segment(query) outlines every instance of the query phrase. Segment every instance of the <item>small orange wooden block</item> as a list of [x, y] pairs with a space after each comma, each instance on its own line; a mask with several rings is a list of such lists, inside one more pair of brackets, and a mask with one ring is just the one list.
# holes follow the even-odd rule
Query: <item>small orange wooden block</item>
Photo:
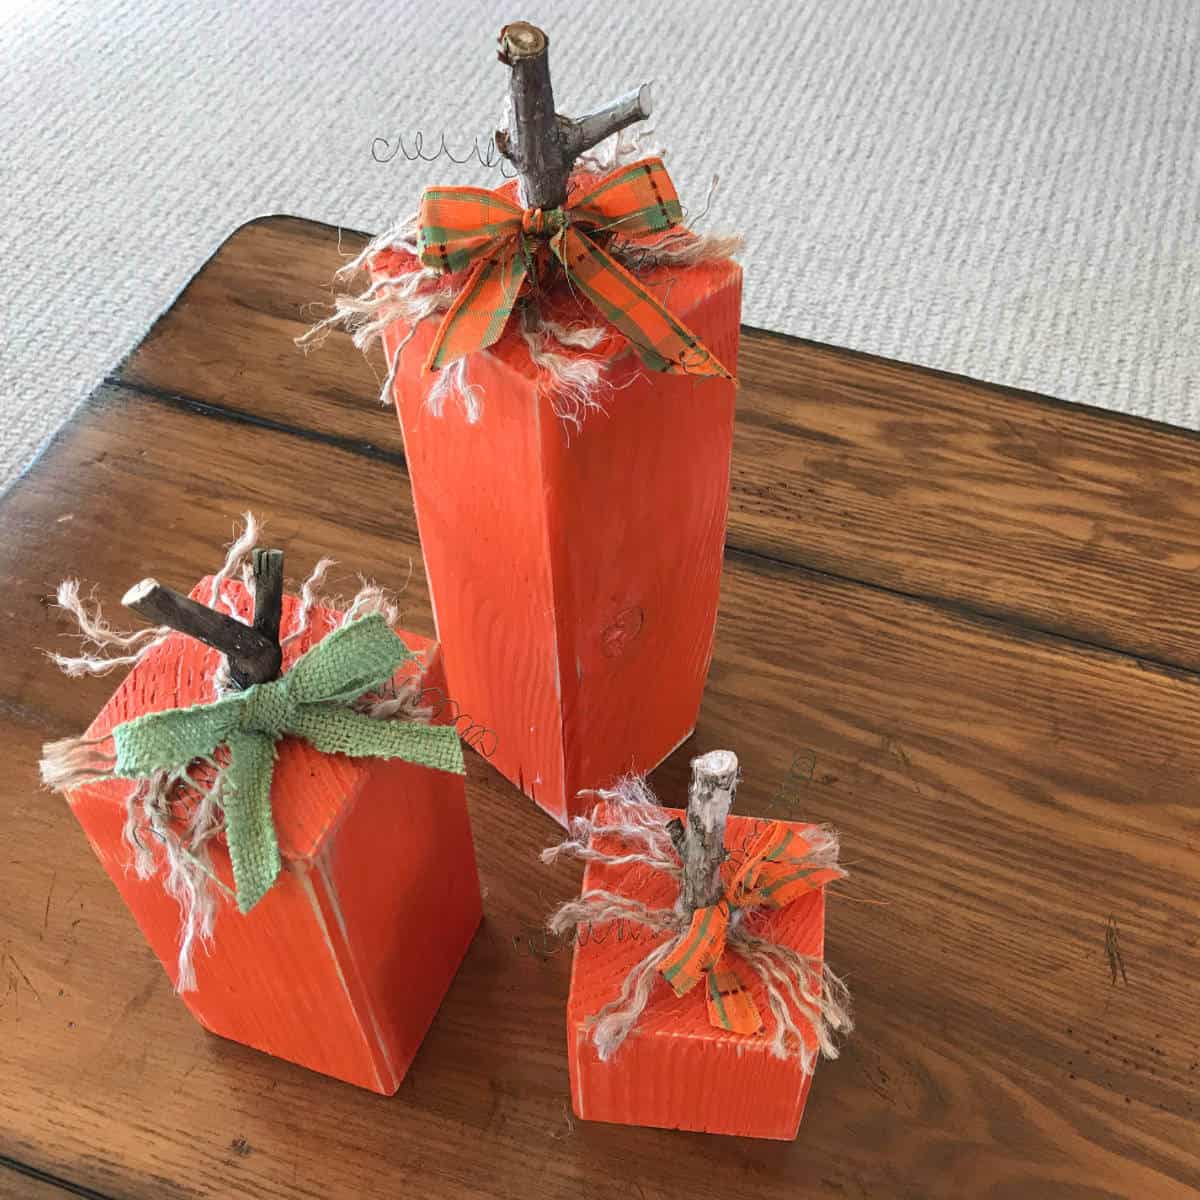
[[[512, 328], [489, 351], [470, 356], [467, 376], [482, 402], [482, 419], [471, 426], [454, 398], [439, 418], [425, 404], [435, 376], [421, 370], [438, 321], [424, 321], [403, 351], [394, 387], [438, 632], [446, 657], [451, 696], [472, 721], [495, 732], [489, 761], [560, 823], [592, 806], [576, 792], [606, 785], [623, 774], [649, 772], [694, 729], [712, 651], [726, 524], [735, 388], [733, 381], [660, 374], [642, 367], [625, 338], [614, 330], [592, 353], [604, 359], [607, 384], [596, 395], [604, 412], [591, 412], [577, 429], [555, 415], [553, 398], [539, 393], [539, 376], [525, 343]], [[735, 263], [724, 261], [683, 269], [657, 268], [638, 278], [692, 330], [731, 372], [736, 371], [742, 274]], [[543, 315], [566, 325], [605, 326], [601, 315], [560, 285], [538, 296]], [[376, 277], [414, 268], [413, 258], [390, 251], [374, 263]], [[391, 364], [405, 331], [393, 327], [384, 338]]]
[[[649, 1003], [630, 1035], [606, 1063], [601, 1061], [589, 1036], [587, 1020], [616, 997], [628, 972], [665, 938], [629, 920], [582, 929], [574, 951], [567, 1012], [567, 1041], [573, 1109], [577, 1116], [588, 1120], [787, 1140], [795, 1138], [813, 1077], [803, 1072], [797, 1058], [777, 1059], [768, 1051], [768, 1036], [737, 1035], [716, 1028], [709, 1023], [703, 983], [681, 998], [663, 980], [656, 980]], [[815, 891], [779, 910], [758, 910], [755, 915], [755, 934], [821, 960], [824, 946], [824, 890]], [[617, 866], [588, 862], [581, 892], [603, 890], [638, 899], [650, 908], [671, 908], [678, 894], [678, 882], [642, 864]], [[748, 845], [771, 822], [730, 815], [725, 844], [733, 852]], [[750, 992], [770, 1031], [772, 1019], [763, 984], [752, 970], [745, 970]], [[810, 1026], [795, 1013], [811, 1049], [817, 1045]], [[596, 848], [612, 851], [610, 839], [598, 838]], [[687, 814], [666, 810], [685, 819]]]
[[[285, 738], [278, 743], [271, 804], [285, 870], [252, 912], [242, 915], [231, 901], [220, 904], [211, 951], [195, 949], [196, 989], [181, 997], [205, 1029], [384, 1095], [394, 1093], [406, 1073], [481, 920], [480, 894], [462, 777], [395, 760], [323, 755], [300, 739]], [[143, 882], [133, 873], [122, 833], [129, 782], [113, 781], [74, 790], [70, 802], [94, 849], [174, 984], [181, 914], [157, 875]], [[95, 737], [140, 714], [209, 701], [219, 653], [177, 633], [150, 653], [131, 671], [87, 732]], [[439, 645], [415, 634], [399, 634], [420, 659], [408, 665], [430, 690], [445, 688]], [[336, 612], [315, 607], [307, 632], [285, 649], [285, 668], [332, 629]], [[246, 620], [253, 604], [242, 585], [231, 582], [223, 592]], [[223, 837], [212, 852], [217, 874], [227, 886], [234, 884]], [[283, 636], [294, 624], [297, 599], [287, 595], [283, 609]], [[191, 594], [207, 603], [207, 581]]]

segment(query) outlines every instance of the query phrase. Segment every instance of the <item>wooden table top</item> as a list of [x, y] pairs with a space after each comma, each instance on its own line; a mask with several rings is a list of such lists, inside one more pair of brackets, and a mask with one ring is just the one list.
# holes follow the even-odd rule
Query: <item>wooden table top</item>
[[831, 897], [826, 952], [853, 988], [858, 1026], [837, 1062], [821, 1062], [798, 1140], [785, 1144], [576, 1122], [569, 1116], [564, 1016], [570, 958], [536, 936], [551, 904], [578, 891], [579, 866], [542, 867], [536, 855], [558, 828], [473, 754], [468, 785], [484, 890], [485, 922], [411, 1071], [395, 1098], [382, 1099], [203, 1033], [180, 1004], [61, 799], [40, 789], [35, 765], [41, 742], [81, 731], [112, 690], [113, 679], [66, 681], [41, 656], [68, 628], [49, 600], [62, 576], [79, 575], [111, 602], [147, 573], [182, 587], [209, 568], [245, 508], [261, 516], [295, 572], [331, 550], [349, 591], [358, 570], [405, 589], [406, 625], [433, 633], [398, 425], [374, 403], [380, 373], [339, 336], [306, 359], [291, 345], [354, 239], [297, 219], [267, 218], [239, 229], [1, 503], [0, 740], [8, 766], [0, 784], [0, 1196], [207, 1197], [539, 1197], [578, 1200], [761, 1197], [1182, 1197], [1200, 1189], [1200, 816], [1200, 440], [1185, 431], [751, 330], [745, 331], [722, 608], [713, 668], [697, 733], [653, 778], [664, 799], [681, 796], [693, 748], [733, 747], [745, 766], [737, 810], [835, 823], [853, 879]]

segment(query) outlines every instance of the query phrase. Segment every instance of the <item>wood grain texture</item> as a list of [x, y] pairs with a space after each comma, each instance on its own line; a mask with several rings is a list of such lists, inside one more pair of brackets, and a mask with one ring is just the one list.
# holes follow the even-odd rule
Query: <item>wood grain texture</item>
[[[563, 825], [593, 805], [581, 792], [609, 786], [623, 774], [651, 771], [694, 729], [713, 646], [727, 514], [735, 393], [733, 381], [644, 371], [623, 337], [594, 348], [605, 366], [606, 411], [579, 430], [563, 426], [539, 393], [539, 373], [521, 339], [496, 346], [471, 369], [470, 382], [484, 399], [480, 421], [468, 424], [454, 399], [437, 418], [426, 403], [435, 377], [422, 369], [437, 325], [422, 325], [404, 350], [394, 388], [426, 569], [451, 691], [459, 702], [498, 735], [493, 765]], [[727, 260], [698, 267], [684, 281], [668, 266], [644, 272], [640, 283], [687, 324], [721, 361], [736, 365], [741, 295], [741, 270]], [[565, 288], [545, 289], [537, 297], [544, 318], [572, 328], [595, 319], [595, 309]], [[390, 276], [420, 265], [397, 252], [375, 269]], [[384, 336], [388, 356], [396, 354], [404, 332], [395, 327]]]
[[[858, 1027], [838, 1061], [820, 1065], [797, 1141], [773, 1144], [570, 1120], [564, 1014], [570, 953], [537, 933], [547, 910], [580, 887], [578, 867], [541, 868], [535, 856], [558, 832], [477, 756], [469, 756], [468, 793], [484, 891], [485, 922], [398, 1095], [385, 1101], [202, 1033], [179, 1004], [63, 804], [39, 789], [34, 762], [42, 740], [82, 730], [111, 691], [111, 680], [65, 682], [37, 655], [67, 628], [47, 601], [62, 574], [76, 571], [111, 597], [142, 575], [185, 580], [206, 567], [242, 507], [255, 510], [295, 574], [331, 546], [344, 563], [343, 591], [363, 564], [385, 583], [408, 583], [404, 625], [429, 635], [432, 625], [394, 417], [372, 407], [373, 373], [339, 343], [300, 361], [286, 340], [337, 256], [330, 230], [275, 220], [244, 229], [222, 251], [124, 367], [0, 503], [0, 565], [6, 584], [0, 639], [0, 748], [8, 767], [0, 787], [0, 1153], [111, 1198], [225, 1197], [675, 1197], [1187, 1197], [1200, 1190], [1200, 953], [1195, 782], [1200, 775], [1200, 700], [1187, 568], [1197, 542], [1192, 484], [1200, 458], [1191, 435], [757, 334], [745, 337], [730, 533], [714, 663], [696, 736], [651, 781], [664, 796], [685, 794], [690, 753], [732, 746], [744, 765], [737, 812], [836, 823], [852, 878], [829, 909], [825, 953], [854, 992]], [[211, 463], [244, 489], [214, 488]], [[1088, 544], [1087, 523], [1122, 534]]]
[[[682, 997], [660, 980], [632, 1034], [608, 1062], [602, 1062], [592, 1040], [589, 1019], [617, 996], [626, 977], [668, 934], [655, 933], [629, 920], [582, 927], [575, 939], [567, 1007], [567, 1046], [573, 1111], [591, 1120], [787, 1140], [795, 1138], [815, 1073], [804, 1073], [799, 1058], [775, 1059], [766, 1038], [754, 1040], [712, 1026], [703, 982]], [[818, 889], [779, 910], [755, 915], [754, 934], [820, 961], [823, 955], [826, 892]], [[601, 890], [638, 899], [650, 909], [671, 909], [680, 895], [679, 882], [643, 864], [610, 865], [590, 861], [584, 868], [582, 892]], [[739, 856], [770, 824], [734, 814], [722, 823], [722, 849]], [[760, 1014], [771, 1021], [766, 989], [756, 972], [744, 967], [749, 993]], [[816, 1053], [816, 1035], [801, 1012], [792, 1006], [792, 1014], [811, 1051]], [[618, 838], [601, 838], [599, 844], [606, 853], [619, 855], [624, 845]], [[658, 800], [669, 806], [683, 797], [661, 795]], [[673, 809], [680, 818], [693, 812], [689, 797], [688, 811]]]
[[[742, 338], [728, 546], [990, 615], [1190, 669], [1200, 669], [1200, 477], [1195, 470], [1200, 435], [1135, 418], [747, 329]], [[252, 420], [288, 423], [383, 454], [402, 454], [399, 431], [378, 420], [367, 400], [383, 381], [382, 359], [365, 364], [347, 339], [335, 339], [300, 361], [288, 341], [317, 317], [334, 269], [362, 246], [363, 238], [290, 218], [266, 218], [239, 229], [121, 368], [121, 379], [180, 399], [234, 410]]]
[[0, 1164], [0, 1200], [63, 1200], [64, 1191], [60, 1184], [27, 1172], [16, 1167]]
[[[402, 761], [323, 754], [305, 740], [288, 738], [276, 745], [270, 801], [282, 866], [278, 880], [248, 914], [231, 903], [217, 906], [211, 950], [194, 952], [195, 987], [180, 998], [201, 1025], [216, 1034], [388, 1096], [397, 1089], [481, 920], [480, 898], [462, 776]], [[160, 874], [143, 879], [129, 869], [130, 851], [124, 832], [128, 780], [109, 780], [79, 787], [70, 794], [70, 808], [173, 985], [178, 979], [180, 908], [163, 889]], [[220, 654], [179, 632], [149, 651], [123, 678], [86, 733], [97, 739], [131, 718], [211, 701]], [[414, 655], [401, 669], [432, 702], [448, 694], [439, 646], [406, 630], [400, 635]], [[336, 627], [341, 612], [314, 604], [304, 628], [281, 653], [287, 670]], [[261, 593], [231, 579], [220, 593], [230, 613], [247, 622], [261, 610]], [[236, 880], [223, 838], [212, 847], [212, 872], [232, 896]], [[199, 611], [209, 613], [212, 579], [206, 576], [190, 592]], [[295, 629], [299, 597], [282, 595], [285, 635]], [[165, 857], [161, 847], [147, 839], [161, 873]], [[278, 616], [270, 645], [280, 650]], [[436, 927], [427, 918], [431, 907], [441, 915]]]

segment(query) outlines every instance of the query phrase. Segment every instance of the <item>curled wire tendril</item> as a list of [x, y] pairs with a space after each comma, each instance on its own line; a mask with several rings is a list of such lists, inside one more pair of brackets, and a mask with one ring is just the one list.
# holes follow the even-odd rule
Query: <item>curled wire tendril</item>
[[406, 141], [405, 134], [397, 135], [394, 144], [386, 137], [376, 137], [372, 140], [371, 153], [374, 160], [382, 164], [394, 161], [397, 156], [403, 156], [408, 162], [419, 161], [429, 163], [445, 159], [457, 165], [464, 165], [474, 160], [488, 170], [498, 168], [505, 179], [516, 178], [516, 172], [511, 163], [500, 152], [494, 135], [484, 139], [477, 137], [466, 153], [457, 153], [449, 147], [444, 131], [438, 136], [436, 148], [431, 151], [426, 147], [426, 140], [422, 131], [418, 131]]

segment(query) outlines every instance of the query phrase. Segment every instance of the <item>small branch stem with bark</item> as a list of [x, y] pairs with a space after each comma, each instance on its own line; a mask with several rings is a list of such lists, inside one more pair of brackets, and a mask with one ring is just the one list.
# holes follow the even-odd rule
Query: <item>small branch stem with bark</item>
[[726, 856], [725, 837], [727, 818], [732, 804], [738, 776], [738, 758], [732, 751], [717, 750], [691, 760], [692, 779], [689, 791], [686, 824], [682, 827], [674, 823], [671, 835], [682, 860], [683, 872], [678, 908], [683, 915], [689, 915], [697, 909], [716, 903], [722, 893], [720, 868]]
[[283, 551], [255, 549], [252, 557], [255, 582], [255, 611], [252, 625], [248, 625], [182, 595], [150, 578], [143, 580], [128, 591], [121, 603], [153, 623], [168, 626], [219, 650], [226, 657], [233, 682], [241, 689], [279, 677], [282, 665], [282, 651], [279, 638], [283, 595]]
[[520, 182], [521, 199], [527, 208], [548, 210], [564, 205], [570, 174], [577, 157], [613, 134], [652, 114], [651, 92], [648, 83], [583, 117], [573, 119], [556, 114], [548, 60], [549, 37], [539, 28], [526, 22], [513, 22], [500, 30], [498, 59], [511, 68], [509, 88], [511, 107], [509, 127], [496, 133], [496, 146], [515, 166]]
[[253, 621], [253, 628], [275, 645], [279, 645], [284, 580], [283, 571], [283, 550], [255, 548], [252, 554], [252, 566], [255, 583], [255, 603]]

